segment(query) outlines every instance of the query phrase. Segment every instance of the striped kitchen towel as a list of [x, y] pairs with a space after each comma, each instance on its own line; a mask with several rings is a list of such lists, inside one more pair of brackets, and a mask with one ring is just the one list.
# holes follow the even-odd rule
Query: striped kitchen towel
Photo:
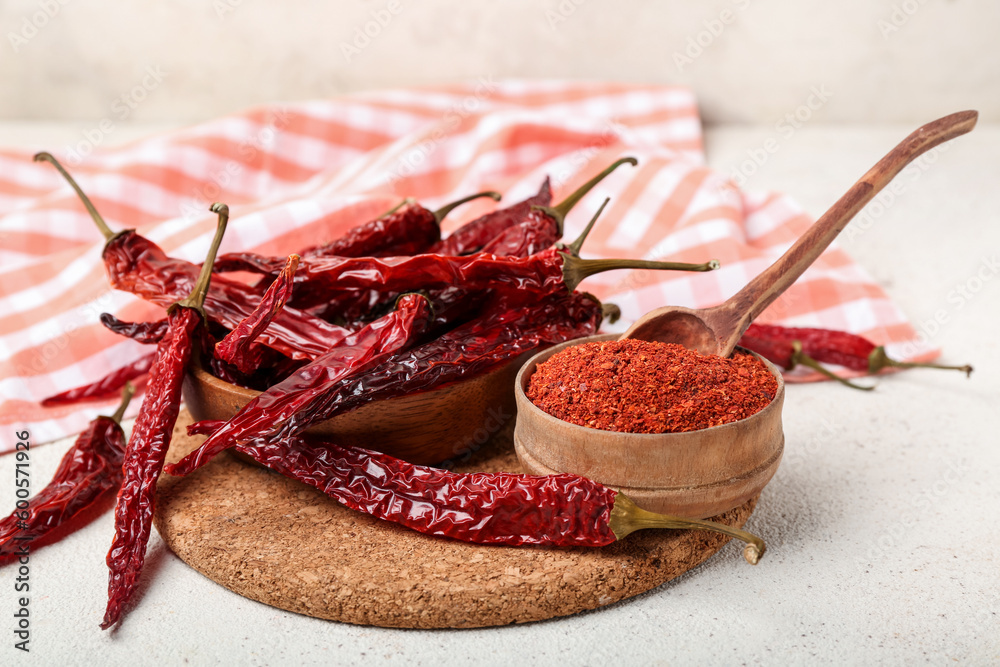
[[[580, 202], [566, 221], [566, 238], [574, 238], [606, 196], [612, 200], [584, 248], [585, 257], [629, 257], [698, 262], [717, 257], [724, 268], [707, 274], [615, 272], [589, 278], [584, 288], [620, 305], [625, 323], [662, 304], [706, 307], [726, 299], [780, 255], [812, 221], [787, 195], [741, 193], [723, 175], [705, 167], [696, 102], [687, 88], [604, 83], [496, 81], [485, 79], [463, 85], [375, 92], [324, 100], [266, 106], [115, 148], [95, 148], [84, 140], [74, 146], [45, 146], [65, 163], [113, 229], [135, 228], [174, 255], [197, 263], [203, 258], [216, 223], [208, 208], [214, 200], [229, 203], [233, 216], [221, 251], [253, 250], [279, 255], [324, 241], [385, 211], [405, 195], [433, 207], [471, 192], [490, 188], [504, 192], [504, 203], [513, 203], [535, 192], [546, 175], [551, 176], [557, 201], [619, 156], [637, 156], [639, 167], [619, 169]], [[0, 150], [0, 424], [7, 429], [29, 429], [36, 443], [76, 434], [105, 404], [41, 409], [39, 399], [96, 379], [147, 351], [106, 331], [97, 320], [102, 311], [130, 320], [162, 317], [162, 311], [130, 295], [109, 290], [101, 261], [102, 238], [72, 191], [49, 164], [32, 162], [30, 150]], [[933, 357], [936, 351], [920, 344], [911, 325], [868, 274], [841, 251], [832, 247], [761, 319], [798, 326], [821, 326], [861, 333], [908, 359]], [[448, 218], [445, 231], [488, 210], [494, 203], [477, 200]]]

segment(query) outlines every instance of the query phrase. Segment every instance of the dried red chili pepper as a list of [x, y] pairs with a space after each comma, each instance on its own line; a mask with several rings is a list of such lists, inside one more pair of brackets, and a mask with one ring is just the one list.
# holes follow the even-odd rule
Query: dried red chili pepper
[[376, 220], [354, 228], [338, 239], [325, 245], [306, 249], [299, 253], [303, 258], [334, 256], [350, 257], [371, 256], [393, 256], [417, 254], [430, 250], [440, 239], [440, 224], [449, 213], [460, 205], [482, 197], [488, 197], [500, 202], [501, 194], [491, 191], [486, 191], [467, 196], [432, 211], [407, 199], [399, 206]]
[[105, 629], [117, 623], [121, 617], [123, 605], [131, 598], [143, 566], [146, 547], [152, 523], [156, 482], [160, 474], [180, 407], [182, 384], [195, 341], [196, 330], [206, 320], [203, 305], [211, 277], [211, 267], [225, 231], [229, 212], [225, 204], [215, 204], [210, 208], [219, 215], [218, 227], [200, 276], [189, 295], [168, 309], [168, 332], [158, 345], [157, 356], [152, 367], [145, 397], [126, 448], [123, 466], [123, 481], [118, 494], [115, 512], [115, 536], [108, 554], [109, 580], [108, 604], [101, 627]]
[[125, 439], [120, 423], [134, 391], [130, 384], [126, 384], [119, 407], [112, 416], [99, 416], [90, 422], [63, 457], [51, 481], [28, 501], [25, 507], [16, 509], [11, 515], [0, 521], [0, 557], [17, 553], [16, 547], [35, 540], [61, 525], [67, 524], [78, 513], [91, 505], [110, 489], [117, 489], [121, 482]]
[[407, 294], [399, 299], [396, 310], [348, 337], [339, 345], [305, 366], [298, 369], [281, 382], [269, 388], [246, 404], [219, 432], [214, 439], [204, 445], [192, 460], [190, 456], [166, 469], [171, 474], [186, 474], [188, 464], [192, 465], [191, 469], [208, 460], [231, 443], [257, 437], [260, 430], [268, 430], [302, 412], [307, 411], [342, 380], [353, 375], [362, 374], [381, 363], [391, 355], [412, 345], [428, 326], [431, 316], [428, 299], [421, 294]]
[[741, 346], [754, 351], [787, 370], [791, 370], [799, 364], [812, 368], [837, 381], [856, 389], [869, 390], [874, 388], [861, 386], [839, 377], [823, 366], [820, 362], [835, 364], [874, 375], [886, 368], [911, 368], [920, 367], [959, 370], [969, 375], [973, 370], [971, 366], [950, 366], [926, 363], [912, 363], [895, 361], [888, 357], [883, 346], [878, 346], [864, 337], [850, 333], [817, 328], [786, 327], [775, 325], [752, 323], [739, 342]]
[[603, 309], [601, 303], [590, 294], [576, 293], [568, 297], [552, 296], [527, 306], [509, 307], [502, 301], [478, 318], [456, 328], [425, 344], [393, 355], [365, 373], [354, 374], [329, 387], [321, 394], [314, 395], [309, 405], [277, 419], [270, 412], [258, 411], [245, 415], [249, 426], [236, 436], [233, 427], [220, 431], [167, 471], [173, 475], [188, 474], [250, 432], [256, 437], [272, 436], [283, 437], [295, 434], [318, 422], [374, 401], [422, 392], [485, 373], [540, 347], [595, 333], [600, 325]]
[[293, 254], [288, 257], [285, 265], [277, 278], [267, 290], [252, 313], [215, 345], [215, 355], [220, 359], [233, 365], [243, 373], [250, 374], [260, 366], [262, 359], [261, 347], [253, 343], [282, 309], [292, 293], [293, 278], [300, 260], [299, 255]]
[[147, 374], [150, 370], [156, 356], [155, 352], [143, 356], [121, 368], [115, 370], [99, 380], [46, 398], [41, 401], [42, 407], [49, 407], [93, 400], [103, 400], [118, 394], [126, 384]]
[[114, 333], [131, 339], [142, 344], [157, 344], [166, 333], [168, 326], [166, 319], [149, 322], [127, 322], [120, 320], [110, 313], [102, 313], [100, 317], [101, 324]]
[[[455, 473], [432, 467], [415, 465], [379, 452], [293, 437], [264, 439], [237, 446], [237, 450], [276, 472], [313, 487], [351, 509], [427, 534], [480, 544], [513, 546], [530, 545], [549, 547], [600, 547], [614, 543], [636, 530], [654, 528], [707, 530], [745, 541], [744, 558], [755, 565], [766, 550], [763, 540], [745, 531], [715, 522], [656, 514], [640, 509], [625, 495], [589, 479], [571, 474], [538, 476], [510, 473]], [[222, 422], [202, 423], [193, 430], [200, 433]]]
[[[33, 159], [52, 163], [74, 189], [107, 241], [102, 253], [111, 286], [132, 293], [165, 308], [189, 294], [198, 277], [200, 269], [197, 265], [169, 257], [155, 244], [131, 230], [124, 230], [116, 234], [112, 232], [79, 186], [52, 155], [38, 152]], [[297, 309], [284, 308], [260, 338], [261, 342], [295, 359], [314, 358], [341, 340], [350, 332]], [[210, 319], [230, 329], [249, 316], [261, 296], [252, 287], [220, 277], [213, 280], [205, 301], [204, 308]]]

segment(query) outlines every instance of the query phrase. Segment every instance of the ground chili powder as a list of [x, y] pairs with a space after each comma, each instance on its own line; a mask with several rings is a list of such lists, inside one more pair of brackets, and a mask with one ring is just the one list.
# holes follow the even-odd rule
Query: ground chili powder
[[777, 382], [764, 364], [752, 355], [738, 351], [729, 359], [691, 351], [679, 345], [628, 339], [580, 344], [569, 347], [540, 364], [529, 380], [526, 393], [529, 399], [542, 410], [564, 421], [597, 429], [636, 433], [665, 433], [697, 430], [740, 420], [755, 414], [771, 402], [777, 391]]

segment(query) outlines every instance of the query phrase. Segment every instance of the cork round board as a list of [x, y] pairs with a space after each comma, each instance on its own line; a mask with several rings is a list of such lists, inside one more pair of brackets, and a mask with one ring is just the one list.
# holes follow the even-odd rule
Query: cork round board
[[[170, 549], [191, 567], [234, 592], [275, 607], [321, 618], [366, 625], [409, 628], [470, 628], [536, 621], [601, 607], [641, 593], [679, 576], [712, 556], [730, 538], [703, 531], [642, 530], [610, 546], [598, 549], [555, 549], [484, 546], [429, 536], [346, 509], [312, 488], [244, 462], [226, 452], [187, 478], [161, 476], [154, 524]], [[509, 428], [498, 435], [457, 471], [520, 471]], [[168, 460], [176, 461], [205, 439], [185, 434], [190, 417], [185, 410], [178, 419]], [[757, 498], [713, 520], [742, 527], [754, 508]]]

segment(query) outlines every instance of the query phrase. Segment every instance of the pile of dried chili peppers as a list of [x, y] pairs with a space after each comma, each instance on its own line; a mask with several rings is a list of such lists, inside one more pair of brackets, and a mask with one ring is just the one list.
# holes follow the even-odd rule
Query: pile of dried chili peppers
[[[632, 158], [619, 159], [555, 207], [547, 178], [536, 195], [466, 223], [442, 240], [439, 226], [443, 217], [464, 201], [496, 193], [479, 193], [432, 212], [411, 200], [325, 244], [302, 249], [284, 259], [239, 252], [216, 257], [230, 213], [224, 203], [211, 206], [219, 219], [215, 238], [202, 266], [174, 258], [131, 229], [113, 233], [76, 183], [49, 153], [35, 156], [54, 165], [75, 189], [106, 241], [103, 258], [111, 285], [166, 308], [166, 318], [151, 322], [124, 322], [106, 313], [100, 320], [111, 331], [157, 350], [95, 382], [46, 399], [46, 405], [104, 399], [146, 378], [145, 398], [127, 444], [118, 422], [125, 404], [113, 418], [100, 417], [80, 436], [49, 488], [0, 526], [0, 546], [41, 535], [112, 489], [116, 489], [115, 534], [108, 554], [109, 594], [103, 629], [119, 622], [140, 578], [155, 505], [155, 489], [180, 407], [182, 379], [193, 356], [218, 377], [263, 392], [227, 422], [194, 424], [193, 430], [210, 436], [198, 450], [166, 470], [176, 475], [189, 473], [226, 448], [234, 448], [285, 475], [319, 488], [347, 506], [431, 534], [487, 544], [604, 546], [640, 527], [695, 528], [720, 532], [747, 541], [746, 558], [755, 563], [765, 547], [759, 539], [728, 526], [646, 514], [621, 494], [579, 476], [461, 475], [408, 463], [380, 453], [309, 440], [302, 433], [308, 426], [372, 401], [430, 390], [492, 371], [533, 350], [597, 332], [603, 317], [618, 310], [575, 288], [591, 274], [613, 269], [632, 268], [707, 271], [719, 265], [580, 259], [579, 251], [600, 210], [580, 238], [567, 246], [559, 244], [565, 216], [596, 183]], [[235, 270], [259, 274], [253, 285], [225, 275]]]

